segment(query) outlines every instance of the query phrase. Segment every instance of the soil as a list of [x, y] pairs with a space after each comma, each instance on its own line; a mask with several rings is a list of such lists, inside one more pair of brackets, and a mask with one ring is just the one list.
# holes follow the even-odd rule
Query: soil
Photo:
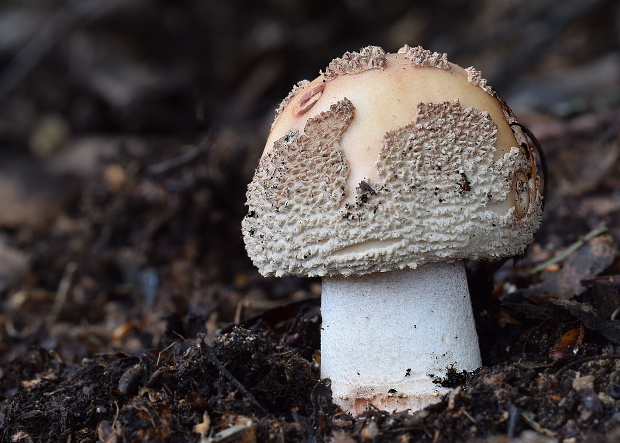
[[[620, 160], [620, 25], [620, 5], [612, 0], [565, 1], [561, 9], [552, 1], [505, 2], [452, 0], [417, 5], [399, 1], [377, 3], [372, 1], [224, 2], [145, 0], [62, 2], [54, 0], [15, 1], [0, 4], [0, 439], [9, 442], [241, 441], [428, 442], [478, 441], [565, 442], [614, 442], [620, 440]], [[312, 78], [334, 57], [373, 43], [394, 52], [405, 43], [448, 53], [451, 61], [479, 68], [543, 145], [549, 171], [544, 223], [526, 254], [502, 263], [468, 263], [468, 273], [484, 366], [474, 373], [450, 373], [440, 384], [453, 388], [440, 402], [415, 413], [392, 413], [371, 409], [355, 418], [332, 404], [329, 380], [320, 380], [320, 279], [262, 278], [246, 256], [240, 232], [246, 190], [261, 152], [275, 107], [298, 79]]]

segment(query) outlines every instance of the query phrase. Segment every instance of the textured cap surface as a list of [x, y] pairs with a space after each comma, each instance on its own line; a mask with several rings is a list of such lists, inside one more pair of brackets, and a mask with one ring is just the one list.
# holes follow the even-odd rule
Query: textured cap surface
[[519, 254], [530, 243], [541, 219], [541, 199], [534, 155], [518, 126], [509, 126], [517, 120], [474, 68], [463, 69], [448, 62], [445, 55], [406, 46], [396, 54], [385, 54], [381, 48], [370, 47], [336, 60], [313, 82], [300, 81], [279, 108], [264, 153], [247, 193], [248, 214], [243, 221], [243, 234], [249, 256], [263, 275], [350, 275], [392, 270], [437, 261], [489, 258]]

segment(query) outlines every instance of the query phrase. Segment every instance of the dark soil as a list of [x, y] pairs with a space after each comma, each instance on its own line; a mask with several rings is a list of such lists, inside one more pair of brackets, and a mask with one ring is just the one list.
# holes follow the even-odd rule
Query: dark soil
[[[252, 441], [429, 441], [614, 442], [620, 440], [620, 145], [620, 7], [616, 1], [586, 0], [506, 2], [492, 0], [423, 2], [321, 1], [206, 2], [202, 0], [30, 1], [12, 1], [0, 4], [0, 437], [6, 442]], [[370, 410], [355, 418], [332, 405], [329, 381], [320, 381], [320, 280], [292, 278], [262, 279], [245, 255], [240, 229], [246, 190], [261, 152], [274, 109], [297, 80], [314, 77], [332, 58], [373, 43], [393, 52], [406, 43], [448, 53], [451, 61], [480, 69], [544, 146], [549, 170], [545, 217], [535, 242], [524, 256], [501, 263], [470, 263], [467, 267], [485, 366], [473, 374], [452, 373], [439, 383], [455, 388], [440, 402], [414, 414]]]

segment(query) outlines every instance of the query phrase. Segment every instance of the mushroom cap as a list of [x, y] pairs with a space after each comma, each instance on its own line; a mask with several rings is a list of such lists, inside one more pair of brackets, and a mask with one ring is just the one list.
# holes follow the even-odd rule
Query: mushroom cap
[[394, 54], [386, 54], [381, 48], [372, 46], [336, 59], [313, 82], [300, 81], [278, 108], [262, 158], [247, 191], [248, 213], [241, 224], [248, 254], [263, 275], [324, 276], [362, 274], [400, 269], [430, 262], [503, 257], [521, 253], [532, 240], [541, 220], [542, 202], [535, 155], [511, 111], [473, 68], [464, 69], [447, 61], [446, 55], [406, 46]]

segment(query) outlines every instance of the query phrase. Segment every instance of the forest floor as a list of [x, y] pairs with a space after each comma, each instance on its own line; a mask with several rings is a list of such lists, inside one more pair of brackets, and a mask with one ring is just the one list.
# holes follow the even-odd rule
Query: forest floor
[[[275, 105], [302, 76], [314, 76], [327, 60], [365, 45], [371, 30], [379, 45], [418, 41], [437, 47], [450, 46], [438, 27], [422, 27], [417, 16], [441, 18], [434, 6], [420, 10], [395, 3], [391, 11], [374, 16], [359, 2], [324, 22], [309, 0], [289, 5], [296, 27], [276, 14], [264, 16], [258, 6], [250, 8], [228, 28], [214, 17], [231, 17], [228, 2], [187, 1], [184, 6], [155, 2], [167, 12], [156, 16], [142, 1], [104, 11], [61, 11], [55, 46], [23, 53], [18, 38], [0, 46], [0, 144], [0, 438], [6, 442], [235, 441], [375, 441], [614, 442], [620, 440], [620, 156], [620, 57], [611, 49], [618, 43], [619, 6], [607, 1], [570, 2], [557, 15], [544, 1], [514, 10], [506, 3], [498, 11], [490, 1], [476, 1], [479, 23], [497, 23], [486, 35], [473, 35], [453, 17], [473, 14], [466, 2], [456, 1], [446, 21], [463, 44], [452, 44], [457, 61], [487, 67], [491, 80], [544, 147], [549, 171], [545, 214], [540, 231], [524, 256], [504, 263], [469, 263], [468, 273], [484, 366], [472, 374], [452, 374], [443, 384], [453, 388], [440, 402], [414, 414], [370, 410], [355, 418], [333, 405], [329, 385], [320, 379], [320, 279], [262, 278], [246, 256], [240, 232], [246, 188], [256, 166]], [[8, 1], [4, 14], [26, 13], [23, 31], [46, 38], [35, 26], [53, 6], [44, 2], [39, 10]], [[520, 31], [523, 20], [548, 24], [537, 37]], [[186, 42], [195, 34], [201, 42], [171, 47], [166, 42]], [[306, 45], [314, 45], [308, 59], [298, 60]], [[513, 47], [511, 63], [497, 62]], [[357, 24], [339, 18], [345, 12], [355, 16]], [[32, 59], [39, 68], [21, 70]], [[514, 50], [513, 32], [523, 44]], [[532, 63], [533, 68], [518, 68], [514, 63]], [[234, 59], [227, 55], [231, 47], [239, 51]], [[340, 24], [349, 32], [340, 40]], [[337, 54], [329, 43], [339, 40]], [[206, 28], [195, 24], [203, 16]]]

